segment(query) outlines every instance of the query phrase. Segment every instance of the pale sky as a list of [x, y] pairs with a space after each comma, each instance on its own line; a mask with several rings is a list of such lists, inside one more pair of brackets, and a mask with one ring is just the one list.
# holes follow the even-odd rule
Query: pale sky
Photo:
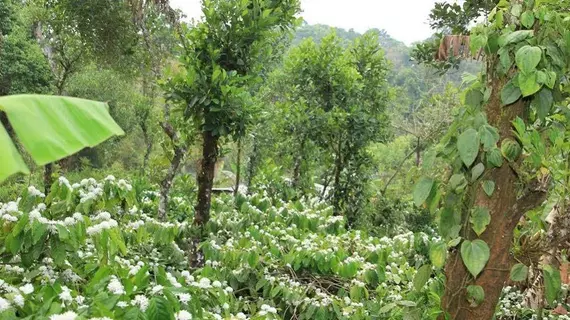
[[[430, 11], [433, 7], [435, 2], [440, 0], [301, 0], [302, 6], [302, 17], [310, 24], [323, 24], [348, 29], [352, 28], [361, 33], [372, 28], [384, 29], [394, 38], [404, 42], [408, 45], [415, 41], [420, 41], [426, 39], [433, 33], [427, 22]], [[190, 18], [199, 18], [201, 14], [201, 0], [170, 0], [172, 6], [183, 11]]]

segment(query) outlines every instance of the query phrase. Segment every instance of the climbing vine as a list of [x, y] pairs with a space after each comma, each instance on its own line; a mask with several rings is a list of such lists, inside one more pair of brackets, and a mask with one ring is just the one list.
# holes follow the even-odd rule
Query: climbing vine
[[[468, 76], [463, 80], [466, 87], [462, 101], [465, 106], [438, 147], [438, 156], [449, 162], [447, 179], [439, 181], [431, 177], [424, 177], [417, 184], [414, 191], [414, 201], [419, 206], [425, 206], [437, 214], [442, 242], [431, 247], [430, 255], [432, 264], [441, 269], [448, 257], [447, 280], [460, 282], [454, 292], [446, 292], [442, 306], [445, 312], [458, 319], [465, 304], [475, 312], [483, 312], [477, 307], [486, 303], [489, 310], [494, 309], [500, 290], [489, 299], [485, 297], [493, 284], [479, 278], [487, 271], [509, 275], [512, 281], [526, 280], [529, 267], [499, 252], [498, 241], [508, 241], [509, 249], [513, 231], [524, 213], [543, 204], [547, 193], [554, 185], [550, 170], [554, 151], [560, 152], [560, 146], [565, 141], [559, 125], [568, 115], [569, 108], [561, 104], [567, 97], [567, 76], [570, 47], [570, 14], [560, 8], [566, 5], [558, 1], [540, 0], [510, 1], [502, 0], [490, 13], [487, 21], [474, 27], [471, 31], [469, 49], [473, 55], [482, 51], [485, 56], [485, 72], [477, 76]], [[556, 268], [544, 264], [542, 268], [545, 279], [547, 303], [553, 303], [560, 286], [560, 277]], [[460, 260], [467, 272], [458, 280], [449, 280], [457, 275], [456, 260]], [[511, 204], [505, 194], [513, 193]], [[509, 269], [497, 268], [496, 264], [503, 266], [508, 265]], [[495, 281], [502, 287], [504, 279]], [[479, 319], [488, 318], [479, 313]], [[492, 264], [493, 259], [502, 260]]]

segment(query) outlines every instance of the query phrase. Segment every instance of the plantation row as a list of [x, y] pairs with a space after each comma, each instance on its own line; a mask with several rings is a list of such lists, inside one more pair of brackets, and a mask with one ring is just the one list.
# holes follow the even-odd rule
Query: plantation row
[[[425, 233], [404, 233], [392, 238], [373, 238], [359, 231], [346, 231], [343, 217], [332, 216], [332, 208], [314, 199], [287, 203], [259, 195], [216, 198], [213, 202], [213, 217], [208, 227], [209, 236], [202, 246], [206, 261], [202, 269], [191, 271], [184, 251], [193, 230], [187, 222], [156, 220], [150, 212], [156, 212], [156, 192], [139, 189], [111, 176], [102, 181], [87, 179], [73, 185], [61, 177], [46, 196], [32, 186], [18, 200], [1, 205], [0, 214], [2, 220], [0, 280], [0, 319], [182, 319], [401, 319], [431, 319], [439, 313], [439, 298], [443, 289], [442, 273], [427, 266], [431, 244], [438, 243], [439, 238]], [[512, 288], [507, 288], [498, 313], [507, 319], [516, 315], [533, 317], [532, 312], [522, 307], [522, 294]], [[175, 197], [172, 204], [181, 210], [178, 215], [191, 214], [189, 205], [183, 197]]]

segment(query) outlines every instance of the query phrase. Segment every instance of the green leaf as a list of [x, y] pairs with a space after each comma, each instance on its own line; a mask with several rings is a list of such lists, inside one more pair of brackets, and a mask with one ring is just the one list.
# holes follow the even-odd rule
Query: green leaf
[[464, 132], [458, 137], [457, 146], [461, 159], [466, 166], [470, 167], [476, 159], [479, 152], [480, 139], [477, 131], [473, 129], [469, 129]]
[[[69, 97], [46, 96], [38, 95], [14, 95], [0, 97], [0, 110], [5, 113], [19, 140], [35, 162], [39, 165], [44, 165], [66, 157], [87, 147], [94, 147], [112, 136], [125, 134], [109, 114], [107, 105], [104, 103]], [[0, 129], [0, 147], [4, 150], [9, 150], [12, 160], [8, 160], [9, 168], [5, 163], [7, 155], [2, 154], [2, 169], [0, 169], [0, 181], [4, 176], [19, 172], [26, 172], [20, 157], [13, 154], [14, 148], [6, 140], [6, 133], [4, 129]]]
[[513, 63], [511, 56], [510, 51], [505, 48], [501, 48], [498, 52], [501, 66], [503, 70], [502, 71], [506, 73], [506, 71], [507, 71], [512, 67]]
[[551, 304], [557, 299], [559, 294], [561, 290], [561, 278], [560, 271], [556, 269], [549, 265], [545, 265], [543, 269], [545, 289], [545, 296], [548, 303]]
[[495, 188], [495, 182], [490, 180], [485, 180], [482, 184], [483, 189], [486, 194], [490, 197], [491, 197], [494, 192]]
[[501, 92], [501, 101], [504, 106], [512, 104], [520, 99], [522, 95], [521, 89], [514, 85], [513, 81], [511, 79], [504, 87]]
[[475, 181], [481, 176], [485, 169], [485, 166], [481, 163], [479, 163], [475, 166], [474, 166], [471, 172], [472, 173], [471, 177], [471, 181]]
[[533, 36], [534, 35], [534, 31], [530, 30], [519, 30], [502, 35], [499, 39], [499, 45], [502, 47], [515, 43], [517, 43], [527, 39]]
[[511, 14], [516, 17], [520, 17], [521, 14], [523, 9], [521, 4], [517, 3], [516, 3], [512, 5], [511, 10]]
[[535, 72], [537, 67], [541, 60], [542, 56], [542, 50], [538, 47], [537, 47], [527, 45], [522, 47], [516, 52], [515, 57], [516, 64], [520, 71], [524, 74]]
[[533, 27], [535, 19], [532, 11], [526, 11], [522, 14], [521, 18], [521, 22], [524, 27], [529, 28], [529, 29]]
[[484, 95], [483, 94], [480, 90], [474, 89], [470, 89], [466, 94], [465, 99], [465, 103], [469, 106], [473, 107], [474, 108], [479, 108], [483, 102]]
[[396, 304], [394, 303], [388, 303], [380, 308], [379, 311], [380, 314], [384, 314], [389, 312], [395, 308], [396, 306]]
[[490, 151], [486, 153], [486, 157], [488, 164], [489, 164], [498, 168], [502, 166], [503, 162], [503, 156], [500, 150], [500, 149], [495, 147], [490, 150]]
[[458, 192], [460, 192], [464, 190], [464, 189], [467, 185], [467, 181], [464, 175], [462, 174], [455, 174], [450, 178], [449, 183], [450, 187], [454, 190]]
[[148, 320], [174, 320], [174, 313], [172, 308], [165, 298], [158, 296], [154, 296], [151, 300], [145, 312]]
[[513, 266], [510, 272], [510, 279], [513, 281], [517, 282], [521, 282], [527, 280], [528, 272], [528, 268], [525, 264], [518, 263]]
[[500, 138], [498, 131], [495, 127], [486, 124], [480, 127], [479, 132], [480, 138], [483, 145], [483, 147], [484, 151], [488, 151], [492, 148], [495, 147]]
[[485, 295], [484, 290], [481, 286], [477, 285], [469, 285], [467, 288], [467, 297], [472, 307], [475, 307], [479, 305], [484, 301]]
[[447, 247], [445, 243], [441, 242], [433, 244], [430, 248], [429, 254], [430, 260], [435, 267], [438, 268], [442, 268], [444, 267], [447, 255]]
[[546, 88], [542, 88], [535, 96], [532, 101], [531, 105], [535, 110], [537, 112], [537, 116], [543, 121], [549, 114], [553, 104], [553, 95], [551, 90]]
[[457, 237], [461, 228], [461, 215], [459, 211], [448, 208], [444, 208], [441, 212], [439, 223], [439, 231], [443, 238], [448, 239], [452, 239]]
[[473, 276], [477, 277], [483, 269], [487, 263], [490, 255], [490, 251], [488, 246], [483, 240], [478, 239], [473, 241], [466, 240], [462, 243], [461, 250], [461, 256], [464, 263], [466, 267]]
[[413, 284], [416, 291], [420, 291], [422, 289], [429, 279], [431, 274], [432, 269], [431, 265], [423, 265], [423, 266], [419, 268], [413, 280]]
[[519, 73], [519, 86], [523, 97], [527, 97], [533, 95], [541, 89], [542, 85], [538, 81], [538, 75], [536, 71], [525, 74], [526, 73]]
[[414, 189], [413, 196], [414, 201], [417, 206], [420, 206], [426, 201], [430, 194], [433, 186], [434, 184], [434, 180], [430, 178], [424, 177], [420, 179], [420, 180], [416, 185]]
[[0, 182], [4, 181], [8, 177], [14, 174], [19, 173], [29, 174], [29, 170], [25, 163], [20, 154], [17, 150], [10, 137], [0, 122], [0, 150], [3, 150], [0, 153]]
[[479, 237], [486, 229], [486, 228], [491, 221], [491, 217], [487, 208], [483, 207], [475, 207], [471, 214], [470, 219], [471, 225], [472, 223], [472, 228], [476, 233]]

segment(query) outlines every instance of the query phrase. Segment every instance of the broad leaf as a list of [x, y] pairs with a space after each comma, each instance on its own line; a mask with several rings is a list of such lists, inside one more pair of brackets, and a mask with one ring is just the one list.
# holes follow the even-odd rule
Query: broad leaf
[[536, 69], [541, 60], [542, 56], [542, 51], [539, 47], [535, 47], [527, 45], [522, 47], [516, 52], [515, 57], [516, 64], [520, 71], [524, 74], [530, 73], [536, 71]]
[[450, 178], [449, 183], [450, 187], [454, 190], [458, 192], [462, 192], [465, 188], [467, 185], [467, 181], [464, 175], [462, 174], [455, 174]]
[[419, 268], [413, 280], [413, 284], [416, 291], [420, 291], [422, 289], [429, 279], [432, 271], [431, 265], [423, 265], [423, 266]]
[[518, 100], [522, 95], [521, 89], [514, 85], [513, 81], [511, 79], [504, 87], [501, 92], [501, 101], [504, 106], [512, 104]]
[[476, 159], [479, 152], [479, 148], [480, 140], [479, 135], [477, 131], [473, 129], [468, 129], [459, 136], [457, 142], [457, 146], [461, 159], [466, 166], [470, 167]]
[[172, 307], [167, 300], [159, 296], [154, 296], [151, 300], [146, 310], [147, 320], [174, 320], [174, 313]]
[[447, 255], [447, 248], [445, 243], [441, 242], [439, 243], [433, 244], [430, 248], [429, 256], [432, 263], [436, 268], [442, 268], [444, 267]]
[[472, 173], [471, 177], [471, 181], [475, 181], [481, 176], [485, 169], [485, 166], [481, 163], [479, 163], [475, 166], [474, 166], [471, 172]]
[[467, 288], [467, 297], [472, 307], [475, 307], [479, 305], [484, 301], [485, 295], [484, 290], [481, 286], [477, 285], [469, 285]]
[[493, 195], [495, 188], [495, 182], [490, 180], [486, 180], [482, 183], [482, 187], [485, 193], [490, 197]]
[[491, 217], [487, 208], [481, 207], [475, 207], [471, 214], [470, 219], [471, 225], [472, 223], [472, 228], [478, 236], [482, 234], [486, 229], [486, 228], [491, 221]]
[[461, 214], [458, 210], [454, 210], [450, 208], [444, 208], [441, 212], [439, 224], [439, 231], [443, 238], [448, 239], [452, 239], [457, 238], [461, 229]]
[[531, 96], [540, 90], [542, 86], [538, 81], [538, 73], [534, 71], [527, 73], [519, 73], [519, 86], [522, 96], [525, 97]]
[[461, 256], [464, 263], [467, 268], [471, 274], [475, 277], [481, 273], [488, 261], [490, 255], [490, 251], [488, 245], [483, 241], [478, 239], [473, 241], [466, 240], [462, 243], [461, 250]]
[[534, 32], [531, 30], [521, 30], [517, 31], [511, 32], [510, 33], [503, 35], [499, 38], [499, 45], [502, 47], [506, 46], [510, 44], [517, 43], [527, 39], [533, 36]]
[[513, 266], [510, 272], [510, 278], [512, 281], [519, 282], [524, 281], [527, 279], [528, 273], [528, 268], [525, 264], [518, 263]]
[[0, 123], [0, 150], [2, 150], [0, 153], [0, 183], [8, 177], [14, 174], [19, 173], [29, 174], [29, 170], [16, 148], [11, 139], [9, 135]]
[[490, 165], [497, 167], [501, 167], [503, 163], [503, 156], [499, 148], [494, 147], [486, 153], [486, 156], [487, 164]]
[[[15, 95], [0, 97], [0, 110], [5, 113], [19, 140], [35, 162], [39, 165], [44, 165], [66, 157], [88, 147], [92, 147], [115, 135], [125, 134], [109, 114], [106, 103], [68, 97], [33, 95]], [[9, 167], [5, 163], [2, 154], [2, 168], [0, 172], [0, 182], [4, 176], [24, 171], [21, 158], [14, 156]], [[6, 136], [2, 137], [4, 130], [0, 134], [0, 141], [2, 150], [13, 150], [6, 142]]]
[[498, 131], [495, 127], [486, 124], [480, 127], [479, 132], [480, 138], [483, 145], [483, 147], [484, 151], [488, 151], [492, 148], [495, 147], [500, 138]]
[[543, 121], [549, 114], [553, 104], [553, 98], [552, 91], [547, 88], [542, 88], [535, 96], [532, 101], [531, 105], [535, 110], [537, 112], [537, 116]]
[[545, 296], [548, 303], [551, 304], [557, 299], [561, 289], [561, 278], [560, 271], [556, 269], [549, 265], [545, 265], [543, 269], [544, 280], [545, 290]]
[[527, 11], [523, 13], [521, 17], [521, 22], [524, 27], [529, 28], [529, 29], [533, 27], [535, 19], [532, 11]]
[[420, 180], [416, 185], [414, 189], [413, 196], [414, 201], [417, 206], [421, 206], [427, 199], [428, 198], [434, 184], [434, 180], [430, 178], [424, 177], [420, 179]]

